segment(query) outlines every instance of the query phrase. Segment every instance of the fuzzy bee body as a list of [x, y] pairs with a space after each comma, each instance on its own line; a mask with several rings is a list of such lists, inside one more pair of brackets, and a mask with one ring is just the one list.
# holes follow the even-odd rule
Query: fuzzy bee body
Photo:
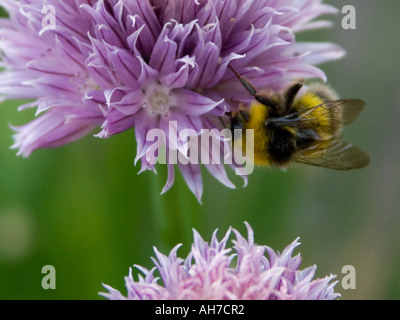
[[[231, 129], [254, 130], [254, 163], [258, 165], [276, 166], [284, 169], [293, 162], [297, 162], [340, 170], [349, 170], [364, 167], [369, 163], [369, 158], [363, 151], [341, 139], [341, 133], [343, 126], [354, 121], [362, 110], [365, 104], [361, 99], [338, 99], [337, 95], [327, 86], [320, 84], [315, 84], [305, 88], [302, 82], [297, 82], [288, 87], [282, 94], [267, 92], [257, 93], [250, 83], [231, 68], [243, 85], [256, 99], [247, 109], [242, 105], [239, 112], [230, 115]], [[240, 142], [235, 141], [235, 145], [245, 150], [247, 141], [243, 133]]]

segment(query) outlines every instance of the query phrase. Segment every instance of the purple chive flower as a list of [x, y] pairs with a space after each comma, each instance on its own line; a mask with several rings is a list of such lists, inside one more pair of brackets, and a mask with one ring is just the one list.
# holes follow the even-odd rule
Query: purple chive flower
[[[137, 144], [136, 162], [141, 160], [141, 171], [154, 169], [155, 155], [148, 151], [154, 142], [146, 140], [148, 131], [155, 128], [163, 129], [168, 150], [180, 150], [181, 145], [170, 137], [169, 123], [176, 120], [178, 133], [185, 129], [192, 129], [195, 135], [199, 135], [202, 129], [223, 129], [218, 117], [236, 108], [239, 100], [249, 101], [249, 96], [228, 67], [229, 64], [259, 88], [279, 89], [293, 79], [320, 78], [325, 80], [325, 74], [314, 65], [341, 57], [344, 53], [338, 46], [328, 43], [297, 43], [294, 33], [329, 26], [327, 21], [314, 21], [321, 15], [335, 13], [336, 9], [317, 0], [128, 0], [22, 0], [16, 1], [0, 0], [0, 4], [8, 11], [9, 18], [0, 20], [0, 50], [1, 60], [0, 93], [6, 99], [30, 99], [34, 101], [19, 108], [37, 108], [37, 118], [27, 125], [12, 128], [16, 131], [14, 148], [19, 149], [18, 153], [27, 156], [37, 149], [63, 145], [79, 138], [100, 127], [97, 137], [106, 138], [134, 127]], [[203, 193], [200, 163], [177, 164], [191, 191], [200, 199]], [[226, 173], [224, 163], [211, 163], [205, 165], [209, 172], [228, 187], [234, 188]], [[173, 185], [175, 165], [168, 162], [168, 180], [163, 190], [164, 193]]]
[[[335, 276], [331, 275], [321, 279], [314, 279], [316, 265], [300, 271], [301, 258], [299, 254], [293, 257], [293, 251], [299, 245], [298, 238], [280, 253], [275, 251], [269, 247], [255, 244], [253, 231], [250, 225], [246, 223], [248, 234], [247, 240], [236, 230], [230, 228], [220, 242], [217, 237], [217, 230], [213, 234], [210, 244], [204, 241], [194, 229], [194, 241], [191, 251], [185, 260], [177, 257], [177, 251], [181, 245], [176, 246], [167, 257], [155, 249], [156, 259], [152, 258], [155, 266], [151, 271], [139, 266], [134, 266], [144, 274], [138, 277], [138, 281], [134, 280], [131, 268], [125, 283], [128, 293], [126, 297], [108, 285], [103, 285], [109, 292], [99, 294], [111, 300], [129, 299], [134, 300], [260, 300], [332, 300], [341, 296], [333, 291], [337, 282], [331, 282]], [[226, 246], [232, 230], [237, 240], [233, 240], [233, 249]], [[161, 277], [163, 285], [159, 284], [159, 279], [155, 274], [156, 270]]]

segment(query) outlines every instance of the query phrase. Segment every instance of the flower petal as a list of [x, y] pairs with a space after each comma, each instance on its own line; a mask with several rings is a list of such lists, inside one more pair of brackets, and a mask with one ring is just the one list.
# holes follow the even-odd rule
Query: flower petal
[[223, 100], [216, 102], [202, 95], [187, 89], [180, 89], [175, 92], [177, 103], [177, 109], [184, 114], [190, 116], [197, 116], [201, 115], [206, 114], [215, 108], [223, 102]]
[[190, 164], [190, 163], [186, 165], [180, 164], [178, 161], [178, 166], [181, 172], [183, 177], [187, 184], [189, 188], [193, 193], [195, 195], [199, 202], [201, 202], [201, 199], [203, 190], [203, 186], [201, 174], [201, 169], [199, 164]]

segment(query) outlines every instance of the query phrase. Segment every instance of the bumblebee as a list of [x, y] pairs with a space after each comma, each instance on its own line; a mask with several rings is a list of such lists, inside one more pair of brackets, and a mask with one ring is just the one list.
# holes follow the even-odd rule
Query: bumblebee
[[[248, 80], [238, 74], [233, 67], [229, 66], [246, 90], [254, 97], [255, 101], [246, 109], [242, 103], [237, 113], [229, 113], [230, 121], [230, 128], [232, 133], [239, 128], [243, 133], [248, 129], [254, 129], [254, 161], [255, 165], [273, 166], [284, 168], [288, 167], [292, 162], [296, 162], [339, 170], [349, 170], [365, 167], [369, 162], [369, 158], [362, 150], [340, 139], [343, 126], [352, 123], [363, 109], [365, 102], [359, 99], [338, 99], [337, 95], [328, 86], [321, 84], [315, 84], [305, 87], [302, 81], [291, 84], [283, 93], [264, 92], [258, 93]], [[242, 134], [241, 141], [234, 141], [234, 146], [246, 151], [246, 135]]]

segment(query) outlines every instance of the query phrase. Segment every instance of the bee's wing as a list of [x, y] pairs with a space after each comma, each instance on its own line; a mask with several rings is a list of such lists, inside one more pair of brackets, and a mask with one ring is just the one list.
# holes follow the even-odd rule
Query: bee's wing
[[358, 116], [364, 108], [365, 102], [359, 99], [343, 99], [328, 102], [309, 108], [299, 111], [288, 116], [295, 122], [297, 121], [297, 126], [301, 128], [318, 128], [319, 131], [332, 132], [330, 133], [336, 132], [344, 126], [353, 122]]
[[309, 147], [302, 150], [295, 155], [295, 161], [298, 162], [323, 167], [340, 170], [350, 170], [364, 167], [370, 162], [369, 157], [360, 149], [340, 139], [340, 137], [335, 137], [330, 139], [317, 141]]
[[346, 125], [351, 123], [356, 119], [363, 109], [365, 105], [365, 101], [358, 99], [341, 99], [343, 100], [338, 100], [330, 102], [323, 104], [327, 109], [331, 109], [333, 113], [339, 112], [338, 117], [343, 125]]

